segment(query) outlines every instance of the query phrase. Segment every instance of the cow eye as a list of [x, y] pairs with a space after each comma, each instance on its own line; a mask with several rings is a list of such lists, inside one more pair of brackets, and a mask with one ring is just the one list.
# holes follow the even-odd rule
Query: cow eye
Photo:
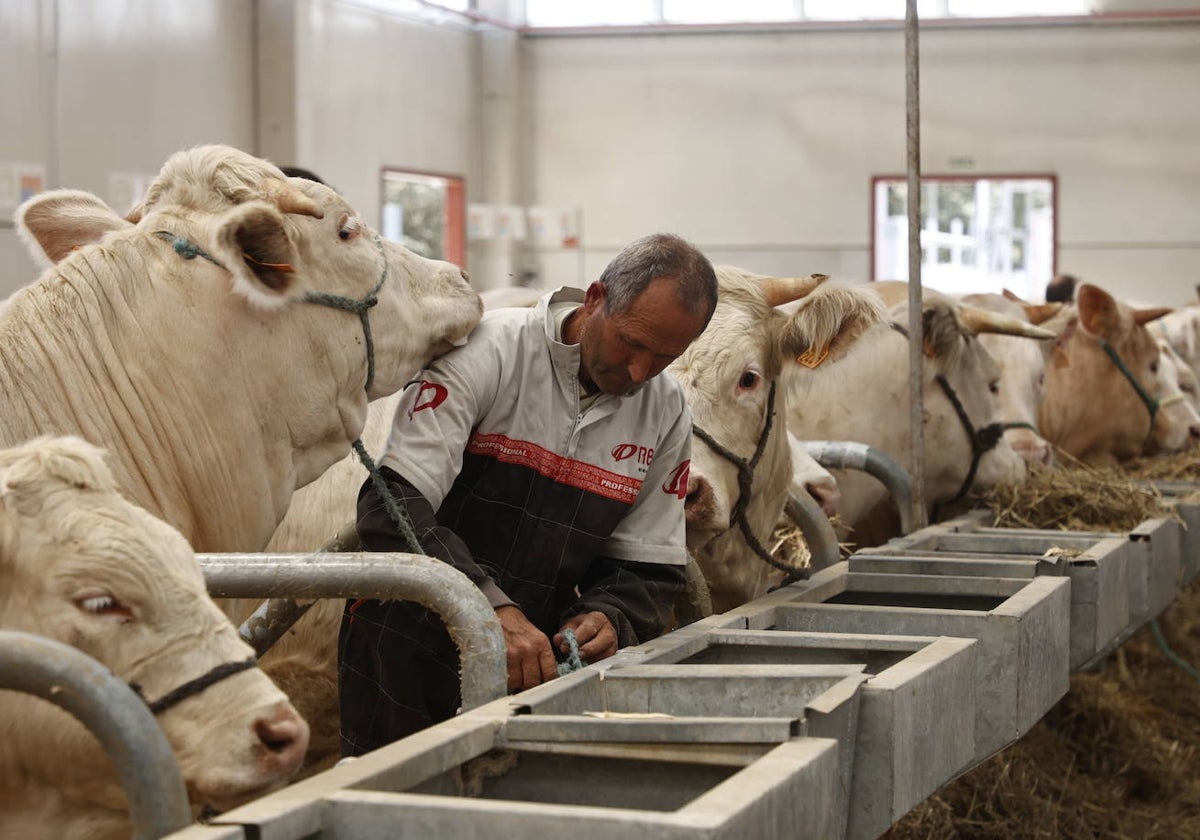
[[1159, 365], [1157, 361], [1151, 363], [1150, 368], [1151, 373], [1157, 374], [1159, 370]]
[[347, 216], [340, 222], [338, 233], [339, 238], [343, 241], [348, 241], [355, 237], [361, 230], [361, 224], [357, 217], [351, 216]]
[[760, 378], [758, 373], [749, 370], [742, 373], [738, 385], [741, 390], [750, 390], [756, 386]]
[[988, 387], [990, 392], [994, 395], [998, 395], [1000, 390], [998, 380], [994, 380], [989, 383]]
[[1196, 389], [1194, 385], [1190, 383], [1181, 383], [1180, 388], [1183, 392], [1191, 394], [1195, 393]]
[[109, 594], [96, 594], [75, 599], [75, 604], [82, 612], [94, 615], [116, 615], [124, 617], [132, 617], [132, 610]]

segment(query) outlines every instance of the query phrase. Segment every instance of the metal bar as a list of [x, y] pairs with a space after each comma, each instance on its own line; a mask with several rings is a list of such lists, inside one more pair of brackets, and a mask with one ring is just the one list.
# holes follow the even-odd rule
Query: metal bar
[[907, 172], [908, 274], [909, 383], [911, 450], [911, 523], [914, 528], [923, 528], [927, 523], [927, 510], [925, 500], [925, 459], [923, 425], [923, 341], [921, 252], [920, 241], [921, 216], [919, 102], [919, 62], [917, 0], [907, 0], [905, 26]]
[[785, 513], [800, 527], [811, 555], [810, 562], [811, 571], [819, 571], [841, 561], [837, 536], [829, 519], [811, 495], [801, 488], [793, 485], [785, 506]]
[[184, 782], [167, 739], [142, 699], [102, 664], [81, 651], [55, 640], [17, 631], [0, 631], [0, 688], [32, 694], [53, 703], [73, 715], [95, 735], [114, 762], [129, 803], [134, 840], [154, 840], [184, 828], [193, 821]]
[[302, 599], [339, 598], [362, 598], [406, 600], [415, 602], [439, 614], [460, 652], [463, 709], [468, 709], [507, 695], [507, 667], [506, 648], [498, 618], [483, 593], [464, 574], [436, 558], [402, 553], [370, 552], [363, 553], [269, 554], [197, 554], [209, 591], [215, 597], [244, 598], [286, 594]]
[[810, 456], [825, 468], [852, 469], [866, 472], [883, 483], [891, 495], [899, 511], [901, 531], [905, 535], [915, 530], [912, 514], [914, 507], [913, 481], [903, 467], [883, 451], [861, 443], [846, 441], [802, 441]]

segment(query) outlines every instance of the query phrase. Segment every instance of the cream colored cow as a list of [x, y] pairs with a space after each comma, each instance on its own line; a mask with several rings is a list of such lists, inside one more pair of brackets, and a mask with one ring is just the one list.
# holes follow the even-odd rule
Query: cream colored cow
[[332, 189], [304, 179], [286, 179], [275, 166], [228, 147], [205, 146], [171, 156], [129, 222], [85, 192], [59, 191], [37, 195], [18, 210], [18, 226], [50, 266], [37, 281], [16, 293], [0, 309], [0, 446], [45, 433], [74, 434], [111, 448], [114, 473], [129, 497], [178, 528], [198, 551], [255, 551], [263, 549], [290, 504], [291, 495], [348, 453], [365, 424], [368, 400], [394, 393], [430, 358], [461, 342], [478, 321], [482, 305], [458, 268], [426, 259], [380, 239]]
[[1045, 324], [1059, 335], [1047, 366], [1044, 394], [1039, 413], [1039, 429], [1048, 440], [1072, 456], [1092, 465], [1109, 465], [1140, 454], [1152, 438], [1151, 408], [1158, 395], [1159, 350], [1146, 325], [1172, 311], [1164, 307], [1136, 309], [1118, 301], [1098, 286], [1084, 283], [1076, 291], [1075, 303]]
[[[99, 449], [77, 438], [41, 438], [0, 452], [0, 629], [30, 632], [73, 645], [110, 668], [120, 679], [137, 684], [151, 702], [223, 664], [247, 661], [254, 653], [208, 596], [193, 551], [178, 532], [121, 496]], [[0, 838], [48, 837], [69, 839], [128, 838], [131, 830], [126, 800], [115, 768], [94, 737], [68, 713], [34, 696], [0, 691]], [[284, 696], [259, 669], [251, 666], [186, 697], [157, 716], [180, 765], [192, 802], [225, 809], [281, 785], [299, 766], [306, 749], [309, 729]]]

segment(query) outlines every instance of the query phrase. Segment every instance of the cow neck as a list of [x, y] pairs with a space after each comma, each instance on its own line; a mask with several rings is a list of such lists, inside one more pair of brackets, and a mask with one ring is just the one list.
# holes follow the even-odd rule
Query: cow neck
[[765, 451], [775, 418], [776, 383], [773, 379], [769, 390], [765, 419], [754, 453], [749, 459], [741, 458], [720, 444], [709, 433], [693, 423], [693, 433], [698, 437], [716, 454], [733, 464], [737, 468], [739, 496], [730, 514], [730, 522], [741, 530], [749, 547], [758, 557], [772, 567], [785, 573], [785, 579], [779, 586], [785, 586], [803, 577], [803, 570], [780, 562], [770, 554], [755, 535], [748, 519], [747, 510], [752, 491], [755, 470]]

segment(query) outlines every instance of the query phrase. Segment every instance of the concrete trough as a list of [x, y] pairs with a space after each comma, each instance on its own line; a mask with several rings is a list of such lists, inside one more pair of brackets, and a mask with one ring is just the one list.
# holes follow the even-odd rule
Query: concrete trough
[[862, 687], [850, 785], [847, 838], [874, 838], [974, 761], [974, 685], [976, 640], [968, 639], [799, 632], [718, 628], [652, 658], [653, 663], [699, 664], [729, 666], [756, 665], [827, 665], [863, 663], [869, 679]]
[[240, 826], [247, 836], [267, 840], [382, 840], [386, 838], [512, 838], [576, 836], [617, 840], [766, 837], [836, 837], [846, 804], [837, 791], [837, 742], [827, 738], [794, 738], [778, 744], [693, 744], [663, 745], [557, 742], [506, 742], [503, 720], [473, 712], [442, 724], [216, 818], [217, 826]]
[[944, 636], [978, 639], [975, 682], [975, 759], [979, 762], [1027, 732], [1068, 690], [1070, 647], [1070, 581], [1064, 577], [1039, 577], [1032, 580], [851, 573], [843, 562], [808, 579], [730, 612], [746, 616], [748, 629], [892, 635]]
[[940, 576], [949, 575], [1027, 579], [1041, 575], [1070, 577], [1071, 583], [1070, 629], [1070, 670], [1080, 669], [1109, 652], [1122, 639], [1131, 625], [1130, 580], [1139, 583], [1145, 578], [1130, 572], [1130, 566], [1142, 552], [1137, 545], [1124, 536], [1074, 536], [1068, 533], [1047, 535], [1001, 529], [975, 533], [940, 535], [924, 544], [937, 547], [934, 551], [865, 550], [849, 557], [848, 566], [851, 572]]
[[1155, 481], [1152, 483], [1166, 499], [1183, 522], [1183, 529], [1181, 535], [1181, 566], [1180, 585], [1181, 589], [1195, 579], [1200, 569], [1200, 483]]

